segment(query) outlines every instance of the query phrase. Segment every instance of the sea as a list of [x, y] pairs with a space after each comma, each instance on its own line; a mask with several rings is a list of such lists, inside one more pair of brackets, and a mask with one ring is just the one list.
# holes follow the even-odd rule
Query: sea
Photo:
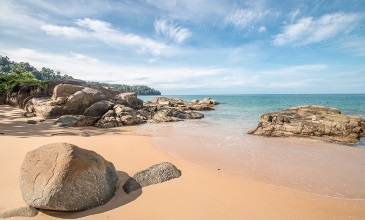
[[[305, 138], [271, 138], [248, 135], [247, 132], [257, 127], [261, 114], [278, 111], [292, 107], [306, 105], [320, 105], [339, 109], [342, 114], [358, 116], [365, 118], [365, 94], [250, 94], [244, 95], [167, 95], [162, 97], [179, 98], [189, 102], [194, 99], [200, 100], [209, 97], [222, 103], [216, 106], [214, 111], [204, 111], [205, 118], [198, 120], [189, 120], [173, 123], [149, 123], [124, 129], [124, 131], [139, 135], [147, 135], [153, 137], [154, 144], [164, 151], [175, 157], [205, 168], [219, 172], [223, 175], [232, 175], [239, 178], [247, 178], [266, 183], [333, 197], [352, 199], [365, 199], [365, 139], [363, 138], [358, 143], [351, 146], [329, 143], [322, 140]], [[155, 96], [138, 96], [145, 101], [152, 100]]]

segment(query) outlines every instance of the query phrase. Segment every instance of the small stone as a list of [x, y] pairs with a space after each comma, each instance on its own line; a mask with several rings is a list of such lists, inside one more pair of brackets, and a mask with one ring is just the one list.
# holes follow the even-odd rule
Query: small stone
[[29, 120], [28, 119], [27, 124], [37, 124], [37, 121], [33, 120]]
[[178, 169], [173, 164], [166, 162], [162, 162], [164, 163], [157, 164], [150, 167], [145, 170], [142, 171], [137, 173], [132, 177], [127, 180], [123, 186], [124, 191], [128, 194], [133, 191], [135, 191], [143, 187], [148, 186], [154, 184], [161, 183], [181, 176], [181, 171]]

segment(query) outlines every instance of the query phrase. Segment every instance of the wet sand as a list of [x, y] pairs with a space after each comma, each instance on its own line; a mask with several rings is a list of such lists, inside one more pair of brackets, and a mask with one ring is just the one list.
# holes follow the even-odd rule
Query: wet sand
[[[56, 219], [60, 218], [69, 219], [79, 218], [88, 219], [365, 219], [365, 200], [344, 199], [315, 194], [279, 186], [247, 177], [238, 178], [226, 171], [222, 166], [220, 171], [214, 158], [207, 161], [200, 153], [215, 155], [209, 151], [192, 151], [188, 149], [201, 149], [201, 145], [197, 146], [196, 140], [177, 140], [171, 143], [171, 139], [160, 140], [164, 137], [155, 137], [130, 135], [130, 131], [121, 129], [115, 129], [98, 133], [93, 129], [64, 129], [53, 126], [51, 119], [36, 125], [25, 125], [27, 119], [18, 115], [22, 111], [0, 106], [0, 132], [4, 133], [0, 138], [0, 174], [0, 211], [25, 205], [22, 199], [19, 187], [18, 178], [20, 166], [26, 152], [48, 143], [61, 142], [68, 142], [87, 149], [94, 150], [113, 163], [118, 171], [121, 185], [133, 174], [154, 164], [166, 161], [174, 164], [183, 171], [181, 177], [161, 184], [149, 186], [128, 195], [119, 187], [115, 197], [105, 205], [87, 211], [76, 213], [62, 213], [42, 212], [33, 219]], [[180, 144], [186, 147], [186, 157], [181, 153], [170, 149], [164, 150], [163, 141], [175, 149]], [[213, 166], [197, 165], [196, 161], [205, 161]], [[74, 135], [79, 132], [89, 132], [91, 136]], [[326, 173], [325, 167], [318, 166], [322, 173]], [[57, 133], [61, 135], [51, 135]]]

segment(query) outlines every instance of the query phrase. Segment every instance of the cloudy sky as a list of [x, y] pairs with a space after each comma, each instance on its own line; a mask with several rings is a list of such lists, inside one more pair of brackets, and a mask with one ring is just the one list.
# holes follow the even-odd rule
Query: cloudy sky
[[129, 84], [144, 84], [159, 90], [164, 94], [213, 94], [282, 93], [365, 93], [365, 0], [186, 0], [24, 0], [0, 0], [0, 55], [9, 56], [11, 60], [28, 62], [38, 68], [47, 67], [84, 80]]

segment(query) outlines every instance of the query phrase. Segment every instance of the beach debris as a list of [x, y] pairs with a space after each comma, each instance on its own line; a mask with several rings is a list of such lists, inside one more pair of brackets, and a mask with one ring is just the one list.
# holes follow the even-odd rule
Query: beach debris
[[360, 117], [343, 115], [338, 109], [321, 106], [299, 106], [276, 112], [263, 114], [256, 129], [248, 132], [250, 134], [265, 136], [271, 136], [275, 137], [284, 136], [284, 137], [293, 136], [317, 138], [334, 142], [349, 144], [353, 144], [359, 142], [360, 138], [365, 136], [365, 119]]
[[33, 120], [27, 120], [27, 124], [37, 124], [37, 121]]
[[27, 206], [25, 207], [21, 207], [8, 210], [6, 210], [2, 212], [0, 212], [0, 218], [4, 218], [21, 217], [35, 217], [39, 212], [38, 210], [32, 207]]
[[63, 211], [80, 211], [92, 208], [106, 203], [113, 197], [117, 188], [117, 183], [118, 179], [114, 165], [95, 152], [83, 149], [68, 143], [54, 143], [45, 145], [27, 153], [22, 165], [20, 173], [20, 187], [24, 201], [31, 207], [48, 210]]
[[162, 162], [164, 163], [157, 164], [150, 167], [145, 170], [141, 171], [137, 173], [132, 177], [131, 177], [124, 183], [123, 187], [124, 191], [128, 194], [141, 188], [147, 186], [154, 184], [161, 183], [181, 176], [181, 171], [178, 169], [172, 164], [168, 162]]

